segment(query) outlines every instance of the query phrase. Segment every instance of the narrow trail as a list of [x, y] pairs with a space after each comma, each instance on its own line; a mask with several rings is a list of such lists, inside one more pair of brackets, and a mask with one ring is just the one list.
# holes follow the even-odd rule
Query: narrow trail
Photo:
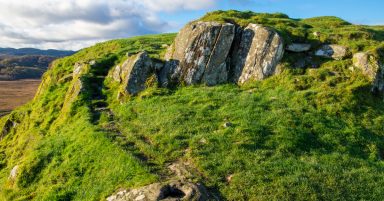
[[[108, 134], [108, 136], [112, 142], [116, 144], [125, 151], [132, 155], [145, 166], [149, 167], [152, 172], [157, 174], [163, 170], [161, 169], [165, 169], [154, 163], [154, 159], [142, 152], [136, 143], [145, 143], [145, 139], [138, 138], [134, 140], [130, 140], [124, 135], [120, 126], [116, 118], [107, 101], [107, 97], [103, 92], [110, 89], [103, 83], [107, 77], [108, 71], [112, 66], [108, 68], [102, 67], [97, 64], [91, 71], [90, 75], [87, 79], [89, 84], [90, 92], [90, 107], [92, 114], [91, 122], [101, 131]], [[107, 122], [105, 122], [105, 117], [107, 118]], [[100, 118], [103, 116], [103, 119]]]
[[[187, 162], [180, 159], [177, 161], [161, 163], [155, 162], [155, 158], [151, 158], [151, 156], [146, 154], [142, 149], [143, 144], [151, 144], [147, 138], [140, 136], [128, 136], [120, 124], [118, 119], [113, 112], [110, 107], [107, 100], [107, 95], [103, 92], [109, 91], [108, 87], [104, 83], [108, 73], [109, 68], [99, 69], [96, 65], [88, 78], [87, 76], [90, 92], [90, 107], [92, 114], [91, 122], [102, 132], [105, 133], [112, 143], [116, 144], [123, 150], [137, 159], [143, 166], [148, 167], [151, 173], [158, 176], [159, 183], [154, 183], [153, 185], [160, 185], [161, 189], [168, 189], [163, 198], [176, 199], [178, 200], [184, 197], [195, 196], [196, 193], [211, 197], [212, 200], [221, 200], [218, 191], [214, 189], [207, 189], [202, 185], [193, 183], [194, 178], [201, 178], [202, 176], [193, 166]], [[143, 189], [152, 188], [150, 184], [149, 186], [142, 187]]]

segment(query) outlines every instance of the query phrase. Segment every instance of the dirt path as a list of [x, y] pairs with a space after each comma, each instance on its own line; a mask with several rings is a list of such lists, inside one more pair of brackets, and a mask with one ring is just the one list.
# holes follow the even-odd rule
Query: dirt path
[[5, 81], [0, 81], [0, 116], [7, 113], [13, 109], [26, 103], [31, 100], [34, 96], [41, 81], [42, 80], [31, 80], [25, 79], [27, 80]]

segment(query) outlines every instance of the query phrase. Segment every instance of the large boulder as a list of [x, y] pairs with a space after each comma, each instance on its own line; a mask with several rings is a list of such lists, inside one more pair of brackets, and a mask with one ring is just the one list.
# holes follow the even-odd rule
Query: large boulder
[[167, 81], [171, 79], [190, 85], [191, 84], [204, 83], [208, 85], [214, 85], [226, 82], [228, 77], [228, 72], [227, 57], [231, 48], [235, 33], [235, 25], [226, 23], [225, 24], [214, 22], [192, 22], [187, 25], [180, 31], [175, 40], [174, 44], [165, 55], [171, 64], [167, 64], [160, 73], [162, 77], [161, 81]]
[[121, 87], [121, 92], [128, 95], [135, 95], [137, 94], [146, 88], [146, 82], [151, 75], [154, 75], [154, 70], [153, 63], [146, 51], [133, 55], [129, 56], [121, 65], [118, 65], [113, 69], [111, 77], [112, 77], [114, 81], [119, 82]]
[[349, 55], [349, 53], [348, 48], [345, 47], [340, 45], [332, 44], [328, 44], [321, 46], [315, 53], [316, 57], [317, 56], [339, 60], [343, 59]]
[[377, 92], [379, 92], [383, 93], [384, 91], [384, 63], [380, 62], [380, 58], [372, 53], [366, 52], [360, 52], [353, 55], [353, 65], [357, 67], [372, 81], [373, 85], [372, 91]]
[[233, 50], [231, 71], [232, 76], [231, 80], [240, 84], [252, 80], [262, 80], [271, 75], [275, 74], [277, 65], [282, 58], [284, 53], [283, 40], [278, 33], [261, 25], [253, 24], [249, 24], [242, 33], [240, 41], [237, 45], [238, 47]]

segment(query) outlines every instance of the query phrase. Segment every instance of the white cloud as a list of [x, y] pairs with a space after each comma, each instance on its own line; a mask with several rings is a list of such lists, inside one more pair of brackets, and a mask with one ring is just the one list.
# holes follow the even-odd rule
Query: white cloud
[[115, 38], [127, 37], [136, 35], [165, 32], [172, 27], [170, 23], [162, 21], [159, 17], [159, 13], [164, 12], [170, 12], [186, 10], [197, 10], [214, 6], [216, 0], [106, 0], [0, 0], [0, 47], [28, 47], [47, 48], [78, 49], [92, 44], [99, 41]]

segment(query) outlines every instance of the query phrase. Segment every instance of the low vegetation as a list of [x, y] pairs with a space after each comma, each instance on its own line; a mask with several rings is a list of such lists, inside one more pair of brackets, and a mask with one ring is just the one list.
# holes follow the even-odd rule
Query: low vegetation
[[[297, 69], [287, 66], [281, 74], [242, 86], [228, 84], [212, 87], [200, 85], [168, 89], [159, 87], [154, 83], [148, 83], [148, 88], [137, 96], [128, 98], [123, 102], [117, 101], [117, 88], [106, 75], [111, 68], [126, 58], [126, 54], [147, 50], [152, 58], [161, 60], [168, 45], [172, 44], [175, 34], [162, 34], [109, 41], [82, 50], [74, 55], [54, 61], [52, 68], [45, 74], [38, 93], [33, 101], [0, 119], [0, 129], [9, 119], [18, 124], [0, 140], [0, 200], [102, 200], [120, 188], [127, 188], [141, 186], [161, 180], [167, 165], [175, 161], [189, 161], [200, 175], [196, 180], [202, 182], [225, 200], [382, 200], [384, 180], [384, 107], [382, 97], [370, 93], [370, 81], [357, 70], [351, 72], [352, 59], [336, 61], [332, 60], [321, 60], [319, 68]], [[250, 12], [220, 11], [208, 14], [203, 20], [231, 21], [245, 27], [249, 22], [258, 22], [273, 27], [292, 41], [309, 41], [315, 43], [332, 40], [332, 36], [340, 34], [340, 43], [349, 45], [356, 51], [379, 46], [384, 32], [381, 27], [373, 27], [352, 25], [338, 18], [330, 17], [315, 19], [291, 19], [283, 14], [258, 14]], [[72, 72], [76, 62], [87, 63], [94, 60], [97, 65], [84, 75], [85, 93], [81, 93], [69, 109], [63, 109], [65, 97], [71, 81], [65, 81]], [[375, 33], [364, 39], [364, 34], [356, 34], [356, 41], [343, 38], [359, 29], [364, 33]], [[325, 38], [316, 40], [309, 35], [314, 31], [324, 33]], [[9, 178], [10, 171], [18, 165], [18, 174], [15, 179]], [[96, 111], [96, 106], [101, 104], [111, 110]]]

